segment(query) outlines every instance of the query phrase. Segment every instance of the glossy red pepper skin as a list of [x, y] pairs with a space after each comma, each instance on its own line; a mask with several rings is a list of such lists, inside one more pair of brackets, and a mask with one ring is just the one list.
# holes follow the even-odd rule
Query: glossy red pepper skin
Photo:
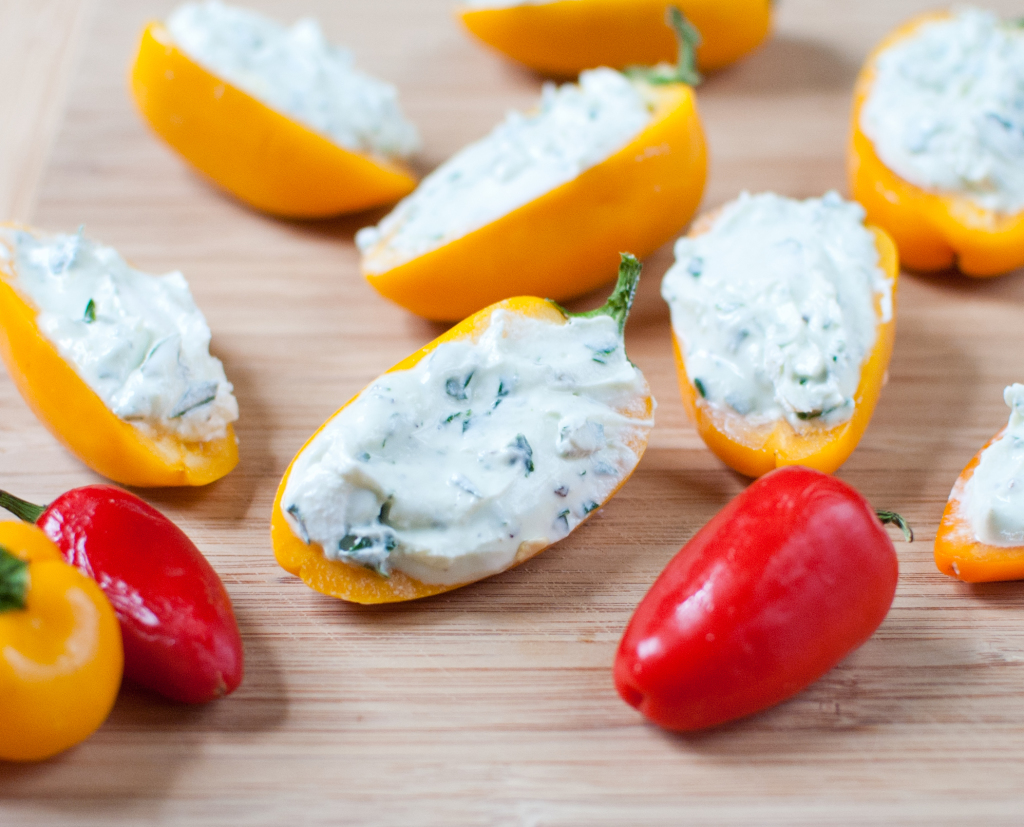
[[191, 540], [173, 522], [135, 495], [110, 485], [92, 485], [70, 490], [48, 505], [35, 522], [60, 549], [66, 560], [98, 583], [113, 607], [121, 626], [125, 658], [125, 677], [172, 700], [188, 703], [204, 703], [229, 694], [239, 685], [243, 675], [243, 647], [230, 600], [219, 577]]
[[894, 597], [898, 572], [895, 548], [871, 506], [851, 486], [831, 476], [798, 465], [777, 469], [754, 482], [711, 520], [675, 556], [641, 602], [627, 628], [616, 655], [614, 677], [620, 695], [653, 722], [670, 729], [688, 731], [714, 726], [767, 708], [801, 691], [867, 640], [884, 619]]

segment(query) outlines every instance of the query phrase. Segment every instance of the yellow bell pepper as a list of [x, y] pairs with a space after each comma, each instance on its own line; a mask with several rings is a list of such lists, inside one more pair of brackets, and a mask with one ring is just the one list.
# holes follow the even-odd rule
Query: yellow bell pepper
[[880, 54], [913, 34], [921, 25], [947, 17], [949, 13], [929, 13], [916, 18], [898, 28], [883, 40], [869, 56], [856, 81], [847, 167], [852, 197], [864, 206], [869, 221], [885, 229], [895, 239], [902, 264], [911, 269], [924, 271], [943, 270], [956, 266], [967, 276], [982, 277], [1000, 275], [1024, 265], [1024, 211], [1014, 214], [1002, 214], [982, 208], [963, 195], [929, 191], [907, 181], [887, 167], [877, 154], [871, 141], [860, 128], [861, 111], [870, 93], [876, 74], [875, 64]]
[[0, 522], [0, 737], [0, 760], [31, 761], [46, 759], [88, 738], [103, 722], [111, 710], [121, 682], [123, 653], [120, 630], [114, 611], [97, 584], [64, 561], [60, 551], [37, 526], [16, 522]]
[[[733, 469], [749, 477], [758, 477], [778, 467], [789, 465], [802, 465], [827, 473], [836, 471], [853, 451], [867, 427], [885, 381], [895, 336], [896, 284], [899, 272], [897, 250], [888, 234], [876, 227], [871, 227], [879, 254], [879, 266], [893, 281], [893, 312], [890, 320], [878, 325], [875, 345], [861, 369], [860, 380], [854, 396], [854, 411], [849, 420], [830, 428], [809, 426], [804, 432], [797, 432], [787, 420], [781, 419], [769, 424], [756, 426], [749, 423], [745, 417], [730, 410], [707, 403], [688, 376], [685, 361], [677, 335], [673, 329], [673, 346], [683, 405], [701, 437], [714, 454]], [[711, 224], [703, 219], [695, 228], [697, 232]], [[876, 296], [876, 314], [881, 320], [881, 307]]]
[[165, 26], [153, 21], [144, 30], [131, 71], [131, 86], [137, 106], [153, 130], [204, 175], [251, 207], [285, 217], [312, 218], [362, 210], [396, 201], [414, 189], [417, 182], [407, 167], [395, 161], [345, 149], [303, 125], [269, 107], [199, 65], [177, 48]]
[[649, 65], [673, 59], [676, 43], [663, 25], [668, 6], [679, 7], [702, 36], [697, 53], [697, 66], [706, 72], [726, 66], [752, 51], [768, 36], [771, 24], [771, 0], [555, 0], [541, 3], [527, 3], [494, 8], [461, 7], [457, 13], [465, 27], [480, 40], [517, 61], [537, 71], [558, 76], [573, 76], [585, 69], [603, 66], [622, 68], [631, 65]]
[[[295, 533], [283, 515], [281, 503], [295, 461], [315, 438], [352, 400], [350, 400], [310, 437], [297, 454], [283, 476], [274, 501], [271, 522], [272, 544], [277, 561], [287, 571], [300, 577], [310, 588], [327, 595], [351, 602], [369, 604], [403, 601], [425, 597], [452, 590], [468, 584], [440, 585], [427, 584], [396, 570], [388, 577], [344, 561], [327, 559], [321, 546], [315, 543], [308, 544]], [[391, 368], [387, 373], [411, 369], [443, 343], [458, 340], [476, 341], [488, 329], [495, 310], [506, 310], [555, 325], [566, 324], [568, 313], [552, 301], [533, 297], [518, 297], [505, 300], [479, 311]], [[639, 262], [633, 257], [624, 255], [618, 284], [607, 305], [589, 314], [604, 312], [619, 320], [621, 329], [632, 302], [640, 272]], [[621, 409], [620, 413], [633, 419], [649, 419], [653, 414], [654, 402], [648, 391], [646, 396]], [[523, 543], [512, 565], [518, 565], [542, 551], [548, 546]], [[646, 447], [647, 441], [644, 437], [628, 444], [639, 459]], [[627, 475], [606, 500], [611, 499], [626, 481]]]
[[165, 486], [205, 485], [227, 474], [238, 462], [237, 440], [230, 424], [223, 439], [206, 442], [187, 442], [172, 436], [147, 436], [134, 426], [116, 416], [61, 355], [53, 343], [42, 334], [37, 323], [38, 310], [14, 289], [13, 257], [9, 257], [6, 262], [0, 261], [0, 356], [20, 393], [40, 420], [65, 447], [96, 472], [124, 485], [152, 487]]

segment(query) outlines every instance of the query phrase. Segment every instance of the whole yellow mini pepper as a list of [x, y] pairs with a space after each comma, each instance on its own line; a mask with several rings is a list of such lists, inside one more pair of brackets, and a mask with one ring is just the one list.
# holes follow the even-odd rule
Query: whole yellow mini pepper
[[123, 654], [120, 630], [113, 610], [97, 584], [64, 560], [59, 550], [36, 525], [3, 521], [0, 525], [0, 760], [31, 761], [46, 759], [88, 738], [103, 722], [111, 710], [121, 682]]

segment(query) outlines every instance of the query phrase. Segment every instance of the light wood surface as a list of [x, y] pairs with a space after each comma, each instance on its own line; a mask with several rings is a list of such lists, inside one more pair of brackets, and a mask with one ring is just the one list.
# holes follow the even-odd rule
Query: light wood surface
[[[182, 708], [126, 687], [109, 721], [85, 745], [35, 766], [0, 765], [0, 825], [247, 824], [626, 825], [1021, 824], [1024, 815], [1024, 586], [1016, 583], [973, 587], [948, 580], [932, 564], [932, 538], [949, 489], [969, 457], [1007, 420], [1001, 388], [1024, 377], [1024, 274], [978, 283], [952, 275], [903, 277], [891, 378], [862, 444], [839, 473], [877, 506], [900, 510], [916, 528], [918, 542], [898, 545], [902, 578], [891, 614], [874, 637], [818, 683], [774, 710], [706, 734], [681, 738], [648, 725], [615, 695], [610, 670], [616, 644], [633, 608], [674, 551], [746, 484], [709, 454], [684, 417], [672, 365], [668, 312], [657, 291], [672, 254], [666, 246], [649, 260], [626, 340], [630, 355], [649, 377], [660, 406], [649, 451], [623, 492], [578, 532], [514, 572], [423, 602], [367, 610], [316, 595], [275, 565], [268, 540], [269, 509], [278, 478], [304, 439], [335, 409], [379, 373], [441, 331], [380, 299], [358, 276], [353, 233], [383, 213], [309, 224], [280, 222], [252, 213], [206, 184], [145, 129], [126, 94], [126, 69], [143, 23], [170, 11], [164, 0], [5, 0], [0, 7], [0, 212], [54, 230], [85, 229], [149, 272], [182, 269], [208, 319], [240, 403], [241, 463], [229, 477], [203, 490], [140, 492], [190, 533], [222, 575], [236, 606], [246, 644], [247, 677], [237, 694], [202, 708]], [[744, 189], [808, 196], [844, 186], [843, 157], [851, 86], [860, 62], [876, 40], [928, 2], [782, 0], [774, 39], [744, 63], [708, 79], [698, 94], [713, 157], [704, 208], [714, 208]], [[315, 13], [332, 39], [352, 47], [362, 68], [398, 84], [406, 111], [423, 129], [422, 171], [488, 130], [510, 107], [529, 107], [542, 82], [468, 40], [450, 14], [450, 0], [262, 0], [250, 4], [284, 20]], [[0, 483], [38, 502], [97, 478], [62, 450], [30, 413], [6, 377], [0, 377]], [[989, 4], [1020, 15], [1018, 3]]]

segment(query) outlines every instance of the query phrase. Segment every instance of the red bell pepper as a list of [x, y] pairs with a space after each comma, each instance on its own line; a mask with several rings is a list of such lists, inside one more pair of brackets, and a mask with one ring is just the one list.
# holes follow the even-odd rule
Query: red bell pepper
[[98, 583], [115, 610], [122, 632], [125, 660], [125, 677], [168, 698], [187, 703], [203, 703], [228, 694], [238, 686], [243, 676], [243, 648], [230, 600], [219, 577], [191, 540], [170, 520], [135, 495], [110, 485], [92, 485], [70, 490], [45, 507], [34, 505], [0, 490], [0, 506], [27, 522], [36, 523], [61, 551], [65, 559]]

